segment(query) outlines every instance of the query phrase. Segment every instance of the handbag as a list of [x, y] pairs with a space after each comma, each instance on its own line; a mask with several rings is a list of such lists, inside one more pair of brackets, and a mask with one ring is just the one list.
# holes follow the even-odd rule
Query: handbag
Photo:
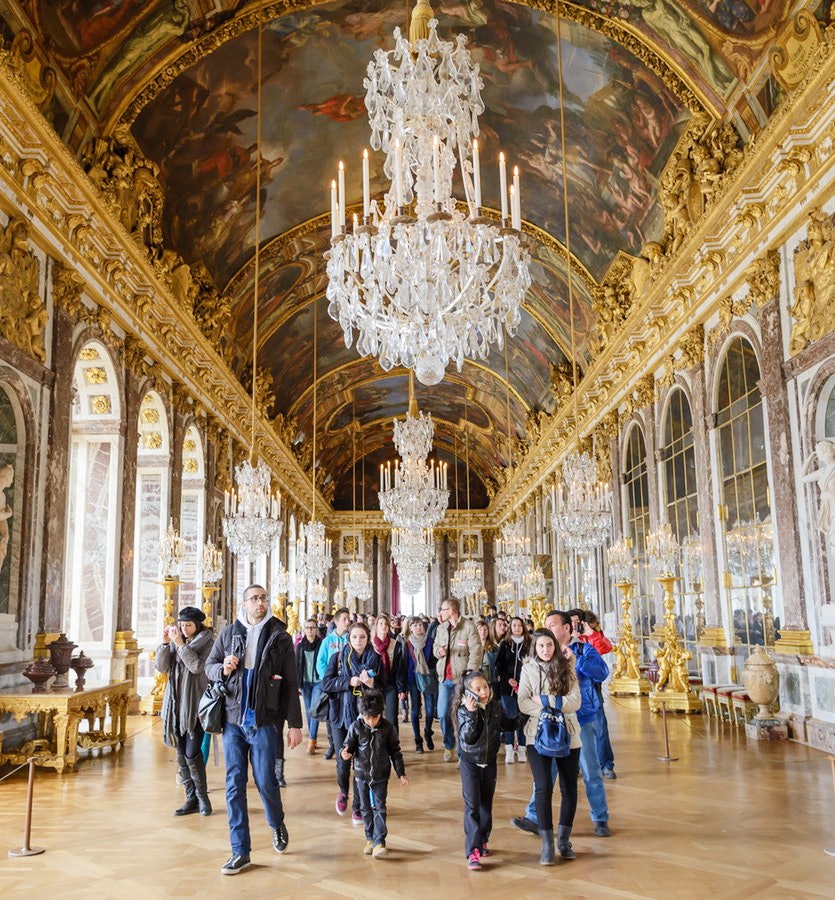
[[551, 758], [560, 758], [568, 756], [570, 752], [570, 736], [565, 718], [561, 708], [551, 707], [548, 695], [540, 695], [543, 708], [540, 713], [534, 741], [534, 748], [539, 755]]
[[434, 672], [426, 673], [415, 672], [416, 685], [420, 693], [427, 694], [425, 693], [436, 695], [438, 692], [438, 679]]
[[200, 698], [198, 706], [198, 718], [205, 733], [216, 734], [222, 733], [225, 722], [225, 707], [226, 687], [223, 681], [209, 683]]
[[327, 692], [321, 692], [315, 704], [311, 706], [308, 714], [310, 718], [320, 722], [324, 722], [328, 721], [329, 716], [330, 696]]

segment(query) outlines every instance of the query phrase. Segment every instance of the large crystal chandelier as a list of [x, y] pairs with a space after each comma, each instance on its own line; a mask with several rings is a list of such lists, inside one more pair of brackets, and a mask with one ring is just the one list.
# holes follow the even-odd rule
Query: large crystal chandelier
[[522, 577], [521, 582], [521, 594], [527, 599], [540, 598], [546, 596], [546, 585], [544, 575], [541, 568], [537, 565], [533, 565]]
[[[409, 41], [395, 28], [393, 51], [377, 50], [364, 82], [373, 149], [385, 152], [384, 173], [392, 183], [381, 208], [370, 197], [369, 153], [364, 152], [362, 167], [363, 197], [362, 222], [355, 214], [351, 230], [346, 227], [345, 167], [339, 164], [338, 180], [331, 183], [332, 240], [327, 262], [329, 315], [342, 326], [346, 346], [351, 347], [356, 329], [358, 353], [376, 356], [385, 372], [398, 365], [413, 368], [420, 381], [428, 385], [439, 383], [450, 360], [461, 370], [464, 357], [486, 359], [492, 344], [503, 345], [505, 329], [512, 337], [520, 320], [519, 307], [531, 283], [529, 253], [523, 245], [518, 167], [508, 190], [505, 158], [500, 156], [501, 221], [482, 214], [478, 115], [484, 111], [479, 68], [471, 59], [463, 34], [453, 43], [439, 40], [428, 2], [420, 1], [413, 14]], [[452, 194], [454, 170], [460, 165], [466, 200], [461, 209]]]
[[378, 495], [383, 518], [396, 527], [406, 529], [432, 528], [442, 519], [447, 509], [449, 498], [446, 464], [426, 460], [432, 448], [434, 428], [430, 414], [418, 413], [411, 377], [409, 411], [404, 421], [394, 421], [393, 441], [401, 459], [395, 461], [393, 472], [390, 464], [380, 466], [381, 490]]
[[481, 563], [471, 559], [466, 559], [457, 569], [450, 581], [450, 590], [453, 596], [462, 599], [476, 595], [483, 584], [483, 567]]
[[322, 521], [314, 520], [303, 525], [301, 546], [297, 551], [297, 574], [302, 578], [312, 582], [322, 582], [332, 565], [332, 543], [330, 539], [325, 538], [325, 527]]
[[361, 561], [354, 559], [349, 565], [345, 575], [344, 583], [347, 594], [349, 598], [356, 598], [361, 601], [365, 601], [371, 598], [372, 592], [372, 582]]
[[612, 525], [611, 492], [609, 485], [597, 481], [597, 467], [595, 461], [587, 452], [573, 452], [563, 462], [563, 482], [552, 489], [552, 525], [566, 547], [580, 551], [587, 551], [602, 545], [610, 535]]
[[245, 461], [235, 468], [236, 489], [225, 492], [224, 505], [223, 531], [230, 552], [252, 559], [272, 551], [282, 531], [280, 494], [271, 492], [271, 472], [262, 460], [255, 468], [250, 461]]
[[401, 586], [406, 593], [413, 594], [417, 592], [422, 584], [429, 566], [434, 556], [434, 536], [432, 528], [406, 528], [394, 527], [392, 532], [391, 556], [396, 565]]
[[502, 526], [501, 538], [495, 540], [495, 556], [498, 573], [507, 581], [512, 582], [518, 582], [531, 566], [530, 540], [524, 535], [524, 524], [522, 519]]

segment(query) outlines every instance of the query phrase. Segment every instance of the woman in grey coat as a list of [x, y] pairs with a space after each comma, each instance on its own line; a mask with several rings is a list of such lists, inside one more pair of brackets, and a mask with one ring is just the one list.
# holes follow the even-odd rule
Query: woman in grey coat
[[163, 640], [156, 653], [156, 671], [169, 674], [162, 707], [162, 716], [165, 744], [177, 750], [180, 779], [185, 789], [185, 803], [174, 812], [175, 817], [199, 812], [206, 816], [213, 812], [208, 796], [205, 765], [201, 748], [204, 732], [198, 719], [198, 704], [208, 682], [204, 667], [214, 641], [214, 633], [204, 626], [205, 615], [199, 608], [188, 606], [179, 611], [177, 625], [166, 627]]

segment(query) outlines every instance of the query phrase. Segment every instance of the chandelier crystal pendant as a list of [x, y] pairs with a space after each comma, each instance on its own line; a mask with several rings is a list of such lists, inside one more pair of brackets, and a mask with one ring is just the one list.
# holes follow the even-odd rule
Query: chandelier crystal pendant
[[523, 576], [531, 567], [532, 561], [530, 547], [530, 539], [524, 535], [524, 523], [520, 520], [502, 525], [501, 538], [496, 539], [494, 547], [497, 570], [506, 581], [513, 582], [519, 582]]
[[236, 489], [224, 493], [224, 516], [222, 524], [224, 536], [231, 552], [252, 559], [271, 552], [282, 532], [283, 524], [281, 520], [281, 500], [279, 492], [271, 493], [271, 471], [262, 461], [254, 468], [250, 461], [245, 461], [235, 468]]
[[397, 528], [410, 529], [432, 528], [440, 522], [448, 509], [447, 464], [426, 460], [433, 447], [434, 426], [430, 414], [418, 413], [413, 383], [410, 375], [409, 388], [409, 410], [404, 421], [394, 421], [393, 442], [401, 458], [395, 462], [393, 470], [390, 463], [380, 466], [380, 491], [378, 495], [383, 518]]
[[563, 462], [563, 481], [552, 489], [551, 495], [553, 511], [552, 525], [567, 548], [582, 551], [589, 551], [604, 544], [610, 535], [612, 526], [612, 508], [610, 485], [597, 481], [597, 467], [593, 458], [586, 452], [573, 452]]
[[[368, 67], [365, 83], [372, 148], [386, 153], [384, 172], [391, 184], [381, 208], [371, 199], [368, 151], [364, 151], [362, 165], [363, 199], [362, 220], [355, 214], [351, 230], [346, 227], [345, 168], [342, 162], [330, 192], [332, 236], [327, 262], [329, 315], [341, 325], [347, 348], [355, 342], [361, 356], [376, 356], [385, 372], [398, 365], [412, 368], [420, 381], [428, 386], [440, 382], [451, 359], [460, 371], [465, 358], [486, 359], [492, 344], [502, 347], [505, 333], [513, 337], [520, 320], [520, 305], [531, 284], [530, 255], [523, 242], [518, 167], [514, 167], [509, 190], [505, 155], [499, 157], [501, 221], [482, 215], [478, 116], [484, 111], [479, 66], [472, 62], [463, 34], [454, 43], [438, 39], [436, 19], [421, 27], [432, 11], [426, 2], [417, 4], [408, 41], [396, 27], [393, 51], [378, 50]], [[452, 194], [454, 171], [459, 164], [466, 197], [462, 210]]]

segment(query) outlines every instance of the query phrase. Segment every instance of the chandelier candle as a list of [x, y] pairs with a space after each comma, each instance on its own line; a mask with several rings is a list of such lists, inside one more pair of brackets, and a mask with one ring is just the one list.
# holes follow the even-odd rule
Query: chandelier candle
[[338, 167], [338, 195], [339, 219], [340, 227], [344, 233], [346, 223], [345, 185], [345, 174], [344, 163], [340, 161]]
[[507, 187], [507, 176], [505, 155], [502, 151], [499, 155], [500, 194], [501, 200], [501, 216], [504, 224], [508, 218]]
[[475, 215], [478, 216], [481, 206], [481, 186], [480, 165], [479, 148], [478, 139], [473, 139], [473, 171], [474, 193], [474, 199]]
[[363, 153], [362, 175], [363, 181], [363, 213], [364, 223], [367, 223], [370, 213], [370, 167], [368, 150], [364, 148]]
[[339, 208], [337, 196], [337, 184], [335, 180], [331, 180], [331, 235], [332, 239], [337, 237], [339, 233]]

